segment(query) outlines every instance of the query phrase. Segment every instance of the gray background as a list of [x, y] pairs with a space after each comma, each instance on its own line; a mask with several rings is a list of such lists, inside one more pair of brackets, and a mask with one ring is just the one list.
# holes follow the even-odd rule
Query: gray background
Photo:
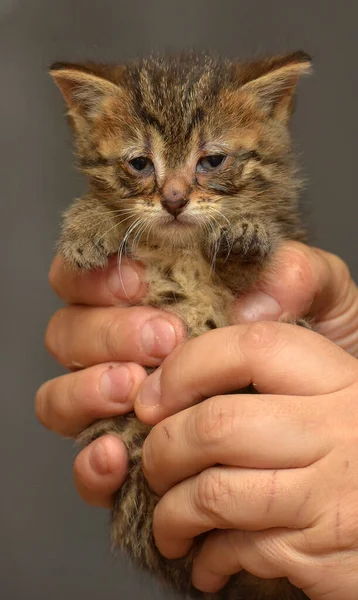
[[0, 595], [2, 599], [73, 600], [84, 597], [88, 600], [108, 600], [133, 597], [137, 592], [143, 599], [160, 597], [161, 593], [127, 566], [112, 559], [109, 551], [106, 511], [86, 507], [76, 495], [72, 481], [73, 445], [44, 430], [37, 424], [33, 412], [33, 399], [39, 383], [61, 372], [42, 346], [47, 319], [59, 304], [48, 287], [47, 276], [61, 211], [82, 188], [82, 181], [74, 171], [69, 134], [63, 117], [64, 107], [60, 95], [47, 74], [47, 65], [56, 60], [106, 59], [119, 60], [155, 49], [204, 48], [237, 55], [303, 49], [314, 55], [316, 75], [301, 85], [297, 110], [293, 125], [309, 183], [305, 198], [309, 206], [317, 244], [342, 256], [349, 264], [356, 278], [358, 274], [358, 255], [355, 250], [358, 207], [356, 190], [358, 137], [357, 4], [353, 0], [334, 2], [327, 0], [276, 1], [260, 0], [125, 1], [119, 0], [0, 0], [0, 85], [1, 253], [1, 410], [0, 577]]

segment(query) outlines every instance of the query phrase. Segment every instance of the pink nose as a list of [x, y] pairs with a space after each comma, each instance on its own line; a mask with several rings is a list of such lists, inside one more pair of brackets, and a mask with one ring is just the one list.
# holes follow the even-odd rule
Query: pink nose
[[189, 201], [188, 194], [188, 187], [186, 183], [183, 179], [179, 178], [174, 178], [168, 181], [167, 181], [163, 188], [162, 192], [162, 196], [161, 203], [163, 208], [169, 213], [175, 216], [179, 215], [183, 210]]
[[184, 198], [172, 201], [166, 199], [162, 199], [161, 202], [162, 205], [165, 210], [172, 215], [175, 216], [179, 215], [183, 210], [186, 205], [188, 204], [189, 200]]

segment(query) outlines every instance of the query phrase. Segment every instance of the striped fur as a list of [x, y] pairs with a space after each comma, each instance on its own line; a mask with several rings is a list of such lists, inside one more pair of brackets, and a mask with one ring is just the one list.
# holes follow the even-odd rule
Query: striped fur
[[[75, 145], [81, 170], [88, 175], [89, 189], [87, 194], [75, 202], [65, 215], [59, 245], [60, 251], [70, 265], [84, 269], [104, 266], [110, 253], [129, 254], [145, 263], [150, 290], [143, 304], [162, 307], [179, 315], [187, 324], [189, 337], [229, 324], [234, 298], [253, 284], [265, 268], [269, 270], [271, 254], [283, 240], [304, 239], [298, 200], [300, 181], [292, 151], [288, 125], [298, 78], [310, 71], [310, 58], [301, 51], [288, 55], [246, 63], [192, 54], [168, 58], [156, 57], [123, 65], [73, 64], [55, 64], [50, 71], [65, 99], [75, 136]], [[200, 538], [188, 557], [177, 561], [167, 561], [157, 552], [152, 535], [152, 515], [157, 499], [148, 488], [141, 469], [141, 448], [149, 429], [138, 422], [134, 415], [97, 422], [79, 437], [83, 445], [108, 432], [118, 434], [126, 445], [130, 460], [129, 476], [116, 498], [112, 516], [112, 541], [143, 568], [149, 569], [163, 584], [183, 593], [203, 597], [190, 586], [191, 558], [202, 542]], [[217, 594], [204, 596], [209, 600], [301, 600], [306, 596], [284, 580], [266, 581], [243, 572], [232, 578], [226, 588]], [[168, 190], [175, 196], [179, 191], [187, 202], [185, 209], [177, 218], [163, 209]], [[221, 165], [212, 169], [203, 168], [202, 160], [211, 155], [225, 156]], [[135, 172], [131, 160], [145, 156], [149, 166], [145, 172]]]

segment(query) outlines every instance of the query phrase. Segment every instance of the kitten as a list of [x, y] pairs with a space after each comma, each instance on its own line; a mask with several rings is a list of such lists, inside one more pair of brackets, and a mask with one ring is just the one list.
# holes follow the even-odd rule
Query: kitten
[[[55, 64], [50, 71], [67, 104], [81, 170], [89, 176], [89, 192], [74, 203], [65, 215], [58, 249], [69, 264], [84, 269], [104, 267], [110, 254], [129, 255], [145, 263], [149, 291], [144, 303], [172, 311], [185, 320], [190, 338], [230, 323], [234, 298], [251, 286], [269, 265], [270, 257], [282, 241], [305, 239], [298, 206], [299, 180], [292, 151], [288, 127], [297, 81], [311, 70], [311, 60], [304, 52], [245, 63], [191, 54], [168, 58], [152, 58], [123, 65], [73, 64]], [[120, 435], [128, 450], [131, 464], [127, 481], [117, 495], [112, 518], [112, 540], [137, 563], [153, 572], [162, 583], [182, 593], [206, 598], [240, 600], [301, 600], [307, 597], [285, 580], [262, 580], [244, 572], [232, 577], [226, 588], [217, 594], [200, 594], [190, 584], [191, 565], [194, 549], [186, 559], [170, 561], [163, 558], [156, 549], [152, 534], [152, 514], [157, 498], [148, 488], [141, 470], [141, 446], [150, 429], [131, 415], [97, 422], [83, 433], [80, 439], [85, 444], [108, 431]]]

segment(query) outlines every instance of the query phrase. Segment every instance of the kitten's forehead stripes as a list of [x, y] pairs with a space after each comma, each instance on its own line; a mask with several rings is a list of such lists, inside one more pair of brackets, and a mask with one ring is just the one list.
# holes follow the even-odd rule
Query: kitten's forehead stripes
[[140, 111], [140, 115], [143, 120], [149, 125], [155, 128], [161, 135], [165, 135], [165, 125], [159, 120], [160, 119], [148, 111], [145, 107], [141, 107]]
[[184, 134], [184, 140], [187, 141], [190, 139], [192, 133], [194, 128], [200, 125], [203, 120], [205, 113], [202, 107], [197, 107], [194, 113], [191, 118], [190, 122], [187, 126], [186, 131]]
[[205, 115], [203, 104], [208, 112], [228, 76], [229, 71], [225, 61], [216, 61], [207, 57], [199, 57], [191, 54], [179, 61], [174, 59], [166, 61], [164, 59], [148, 60], [128, 68], [126, 83], [130, 86], [137, 113], [148, 125], [156, 129], [165, 139], [168, 145], [168, 152], [172, 150], [173, 158], [183, 151], [194, 128], [201, 123]]

